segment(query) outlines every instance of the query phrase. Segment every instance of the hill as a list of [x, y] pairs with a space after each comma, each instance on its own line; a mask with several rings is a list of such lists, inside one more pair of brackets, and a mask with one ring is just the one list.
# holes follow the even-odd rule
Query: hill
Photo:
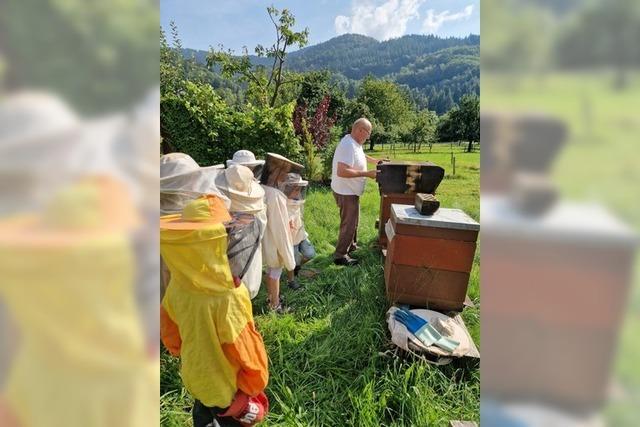
[[[352, 96], [353, 89], [361, 79], [370, 74], [378, 78], [386, 78], [405, 86], [411, 97], [418, 106], [436, 111], [439, 115], [445, 113], [466, 94], [471, 93], [479, 94], [479, 50], [480, 36], [472, 35], [462, 38], [442, 38], [431, 35], [409, 35], [381, 42], [373, 38], [355, 34], [346, 34], [315, 45], [304, 48], [288, 54], [286, 66], [291, 70], [299, 72], [326, 69], [333, 73], [337, 82]], [[188, 49], [183, 50], [184, 57], [193, 57], [200, 63], [205, 63], [207, 52]], [[252, 56], [251, 60], [256, 65], [269, 65], [270, 61], [266, 58]]]

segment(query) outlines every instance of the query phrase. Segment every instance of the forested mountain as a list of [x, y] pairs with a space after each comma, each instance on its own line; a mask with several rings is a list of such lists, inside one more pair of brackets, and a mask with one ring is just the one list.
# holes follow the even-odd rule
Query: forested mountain
[[[455, 105], [466, 94], [479, 94], [479, 36], [471, 35], [464, 38], [442, 38], [431, 35], [410, 35], [399, 38], [381, 42], [369, 37], [355, 34], [346, 34], [316, 45], [307, 47], [291, 53], [287, 57], [287, 67], [293, 71], [305, 71], [327, 69], [334, 73], [334, 80], [344, 89], [348, 96], [353, 96], [359, 81], [370, 74], [378, 78], [386, 78], [405, 86], [413, 101], [421, 108], [428, 108], [442, 115]], [[194, 57], [199, 63], [205, 63], [207, 52], [185, 49], [183, 53], [185, 57]], [[252, 57], [252, 61], [257, 65], [269, 65], [271, 61], [267, 58]]]

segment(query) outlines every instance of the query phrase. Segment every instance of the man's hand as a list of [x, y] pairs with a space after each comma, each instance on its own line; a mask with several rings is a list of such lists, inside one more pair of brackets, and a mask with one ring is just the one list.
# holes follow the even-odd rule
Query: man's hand
[[369, 178], [375, 179], [377, 175], [380, 171], [376, 170], [378, 169], [372, 169], [374, 170], [369, 170], [365, 172], [364, 171], [364, 176], [368, 177]]

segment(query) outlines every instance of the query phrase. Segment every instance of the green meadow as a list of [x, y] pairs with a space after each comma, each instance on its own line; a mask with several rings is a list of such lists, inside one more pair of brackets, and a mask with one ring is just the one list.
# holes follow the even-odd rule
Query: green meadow
[[[382, 257], [375, 245], [377, 234], [375, 223], [379, 213], [378, 185], [370, 179], [361, 201], [361, 217], [358, 237], [361, 247], [354, 255], [362, 261], [358, 267], [337, 267], [332, 262], [332, 253], [338, 236], [339, 216], [330, 188], [316, 185], [309, 189], [304, 214], [306, 227], [318, 256], [304, 268], [318, 271], [314, 278], [301, 278], [304, 288], [295, 292], [282, 285], [285, 301], [293, 310], [283, 316], [267, 312], [264, 288], [253, 302], [255, 321], [265, 341], [269, 358], [270, 380], [266, 391], [270, 400], [270, 413], [264, 425], [277, 426], [446, 426], [450, 420], [479, 420], [480, 376], [478, 367], [453, 363], [443, 367], [431, 365], [416, 356], [401, 356], [391, 343], [385, 317], [389, 304], [385, 298]], [[425, 145], [419, 154], [407, 148], [388, 149], [380, 147], [369, 155], [406, 160], [429, 160], [445, 168], [446, 174], [436, 193], [442, 207], [461, 208], [479, 221], [479, 152], [465, 153], [466, 144], [434, 144], [431, 150]], [[162, 426], [190, 426], [191, 399], [182, 387], [178, 373], [179, 361], [164, 353], [162, 357], [161, 380]], [[480, 348], [480, 297], [479, 274], [480, 261], [478, 248], [474, 262], [468, 293], [475, 306], [464, 311], [463, 318], [476, 343]], [[452, 152], [455, 157], [456, 171], [453, 175]]]

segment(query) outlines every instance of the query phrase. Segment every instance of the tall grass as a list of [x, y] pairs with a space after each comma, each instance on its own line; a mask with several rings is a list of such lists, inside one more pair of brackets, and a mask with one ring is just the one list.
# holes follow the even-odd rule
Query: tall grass
[[[305, 286], [304, 290], [292, 291], [283, 286], [284, 298], [294, 311], [285, 315], [267, 313], [264, 288], [254, 301], [254, 313], [257, 325], [264, 338], [269, 357], [270, 379], [267, 391], [272, 407], [265, 426], [445, 426], [450, 419], [479, 420], [479, 372], [477, 368], [457, 364], [438, 368], [416, 358], [398, 358], [392, 350], [384, 315], [389, 305], [385, 298], [382, 259], [378, 251], [371, 247], [378, 235], [374, 225], [379, 213], [379, 197], [376, 184], [370, 180], [361, 201], [361, 217], [358, 240], [365, 246], [355, 254], [361, 261], [360, 266], [348, 268], [332, 265], [332, 254], [338, 235], [339, 215], [329, 188], [317, 186], [310, 188], [305, 209], [305, 225], [319, 255], [308, 266], [321, 272], [312, 279], [300, 279]], [[479, 153], [463, 153], [465, 147], [455, 147], [457, 177], [447, 175], [440, 186], [437, 195], [443, 207], [459, 207], [478, 220]], [[164, 426], [191, 425], [180, 409], [189, 407], [190, 401], [180, 388], [176, 362], [163, 355], [162, 376], [163, 395], [162, 418]], [[463, 317], [475, 341], [479, 346], [479, 256], [476, 255], [468, 293], [477, 306], [465, 310]], [[397, 159], [432, 160], [449, 171], [450, 148], [449, 144], [434, 146], [433, 152], [416, 154], [405, 150], [397, 150]], [[382, 157], [385, 153], [378, 151], [371, 155]]]

